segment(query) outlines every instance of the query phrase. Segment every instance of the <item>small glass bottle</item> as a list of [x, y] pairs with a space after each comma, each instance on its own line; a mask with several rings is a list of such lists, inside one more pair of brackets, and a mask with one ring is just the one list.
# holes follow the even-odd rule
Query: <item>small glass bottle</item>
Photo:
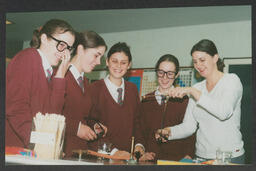
[[222, 164], [223, 164], [222, 161], [222, 157], [223, 157], [221, 149], [218, 147], [216, 151], [216, 164], [219, 164], [217, 165]]

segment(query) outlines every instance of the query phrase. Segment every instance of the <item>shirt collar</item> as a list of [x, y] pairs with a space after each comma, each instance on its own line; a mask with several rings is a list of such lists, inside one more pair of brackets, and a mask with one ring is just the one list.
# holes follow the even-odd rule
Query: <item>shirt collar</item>
[[69, 69], [72, 74], [76, 80], [81, 76], [83, 79], [84, 75], [84, 72], [80, 73], [76, 67], [74, 66], [76, 65], [71, 64], [70, 68]]
[[53, 72], [52, 66], [50, 64], [48, 60], [41, 50], [37, 49], [38, 53], [39, 53], [42, 60], [42, 62], [43, 68], [46, 74], [47, 77], [47, 69], [50, 69], [51, 73]]
[[122, 88], [123, 89], [122, 98], [123, 100], [124, 98], [124, 96], [125, 92], [124, 90], [125, 86], [123, 77], [122, 79], [122, 83], [120, 87], [117, 86], [109, 80], [109, 75], [107, 75], [104, 79], [104, 81], [106, 85], [106, 86], [114, 100], [117, 102], [118, 100], [118, 94], [117, 90], [118, 88]]
[[[159, 86], [157, 86], [157, 88], [155, 92], [155, 97], [158, 103], [161, 104], [161, 101], [162, 97], [160, 96], [161, 94], [159, 90]], [[171, 87], [172, 88], [174, 88], [173, 84]]]
[[161, 94], [159, 90], [159, 86], [157, 86], [157, 88], [155, 92], [155, 97], [159, 105], [160, 103], [161, 105], [161, 95], [160, 97]]
[[105, 83], [108, 85], [110, 85], [108, 86], [112, 88], [110, 89], [114, 89], [117, 90], [118, 88], [122, 88], [124, 91], [124, 80], [122, 77], [122, 83], [120, 87], [116, 86], [115, 84], [110, 81], [109, 76], [108, 74], [107, 77], [104, 78]]

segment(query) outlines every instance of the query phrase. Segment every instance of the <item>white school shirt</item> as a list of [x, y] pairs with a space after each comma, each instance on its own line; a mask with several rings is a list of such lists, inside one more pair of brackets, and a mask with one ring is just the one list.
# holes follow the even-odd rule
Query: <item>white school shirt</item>
[[84, 80], [84, 72], [80, 73], [76, 67], [74, 66], [76, 65], [71, 64], [70, 68], [69, 69], [76, 81], [79, 86], [80, 86], [79, 81], [78, 83], [78, 78], [81, 76]]
[[122, 101], [124, 98], [124, 92], [125, 94], [124, 89], [125, 91], [124, 87], [125, 89], [124, 80], [122, 77], [122, 83], [120, 87], [117, 86], [109, 80], [109, 75], [106, 75], [108, 76], [104, 78], [104, 83], [105, 81], [106, 86], [112, 97], [117, 103], [118, 101], [118, 94], [117, 90], [118, 88], [122, 88], [123, 92], [122, 90]]
[[225, 74], [218, 82], [213, 89], [209, 93], [206, 87], [206, 79], [192, 86], [201, 91], [201, 94], [200, 98], [197, 102], [190, 96], [189, 101], [184, 118], [182, 123], [178, 125], [170, 127], [171, 129], [171, 136], [168, 138], [172, 140], [184, 138], [192, 134], [197, 130], [196, 137], [196, 155], [203, 158], [212, 159], [216, 159], [216, 150], [220, 149], [223, 151], [232, 151], [232, 157], [236, 157], [241, 156], [244, 152], [242, 136], [240, 129], [241, 107], [241, 101], [243, 92], [243, 88], [240, 80], [238, 76], [234, 74]]
[[48, 76], [47, 70], [50, 69], [50, 70], [52, 76], [53, 71], [52, 67], [49, 62], [48, 60], [41, 50], [37, 49], [38, 52], [42, 60], [42, 64], [46, 77]]

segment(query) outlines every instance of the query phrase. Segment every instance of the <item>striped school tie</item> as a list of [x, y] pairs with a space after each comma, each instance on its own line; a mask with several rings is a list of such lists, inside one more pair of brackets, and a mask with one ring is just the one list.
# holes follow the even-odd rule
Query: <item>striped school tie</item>
[[165, 104], [166, 96], [162, 95], [161, 96], [161, 105]]
[[80, 76], [79, 78], [78, 76], [78, 80], [77, 78], [80, 88], [81, 86], [81, 88], [84, 93], [84, 85], [82, 76]]
[[118, 98], [117, 102], [120, 106], [121, 105], [123, 104], [122, 97], [122, 93], [123, 89], [122, 88], [118, 88], [117, 90], [118, 94]]
[[51, 80], [51, 74], [52, 76], [51, 71], [51, 69], [49, 67], [47, 70], [47, 79], [49, 83]]

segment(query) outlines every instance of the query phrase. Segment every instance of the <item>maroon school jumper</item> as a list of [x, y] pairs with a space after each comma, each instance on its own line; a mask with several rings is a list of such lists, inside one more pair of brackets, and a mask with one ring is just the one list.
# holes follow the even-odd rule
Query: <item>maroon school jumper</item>
[[[178, 160], [182, 159], [185, 155], [189, 155], [192, 157], [194, 156], [195, 144], [195, 135], [189, 137], [184, 139], [176, 140], [172, 140], [165, 143], [159, 144], [156, 142], [154, 134], [157, 129], [161, 128], [161, 124], [163, 115], [164, 105], [159, 105], [157, 102], [155, 97], [149, 98], [150, 100], [141, 103], [142, 111], [141, 122], [143, 129], [143, 133], [145, 140], [146, 144], [145, 145], [146, 151], [155, 152], [156, 154], [155, 159], [174, 160]], [[164, 121], [163, 128], [176, 125], [182, 123], [186, 108], [188, 101], [187, 96], [182, 99], [175, 99], [171, 98], [168, 102]], [[156, 93], [154, 92], [148, 94], [153, 95]]]
[[12, 60], [8, 65], [6, 72], [6, 119], [5, 146], [13, 146], [26, 147], [29, 143], [30, 135], [31, 131], [32, 119], [35, 116], [37, 112], [48, 113], [55, 113], [60, 114], [64, 103], [65, 83], [65, 79], [57, 78], [52, 77], [49, 84], [43, 69], [42, 62], [41, 58], [37, 50], [33, 48], [28, 48], [18, 53]]
[[84, 93], [83, 93], [81, 88], [76, 81], [74, 77], [70, 71], [68, 71], [65, 78], [67, 86], [66, 90], [65, 103], [63, 110], [63, 114], [66, 118], [66, 129], [64, 145], [64, 149], [65, 157], [71, 157], [72, 153], [72, 150], [81, 149], [87, 149], [87, 144], [86, 140], [80, 139], [77, 135], [78, 128], [80, 120], [81, 121], [83, 121], [84, 117], [88, 115], [91, 104], [91, 99], [89, 98], [87, 88], [88, 84], [88, 80], [84, 77]]
[[[124, 97], [123, 105], [119, 105], [112, 97], [103, 79], [93, 83], [89, 86], [90, 88], [90, 93], [92, 94], [93, 106], [91, 113], [91, 116], [98, 118], [103, 124], [107, 127], [108, 131], [105, 138], [101, 141], [107, 141], [112, 143], [113, 147], [130, 152], [131, 146], [131, 138], [133, 135], [137, 137], [139, 133], [137, 130], [139, 130], [139, 100], [138, 91], [136, 85], [130, 82], [126, 81], [124, 82], [125, 86]], [[97, 141], [92, 142], [88, 143], [89, 149], [97, 150]]]

